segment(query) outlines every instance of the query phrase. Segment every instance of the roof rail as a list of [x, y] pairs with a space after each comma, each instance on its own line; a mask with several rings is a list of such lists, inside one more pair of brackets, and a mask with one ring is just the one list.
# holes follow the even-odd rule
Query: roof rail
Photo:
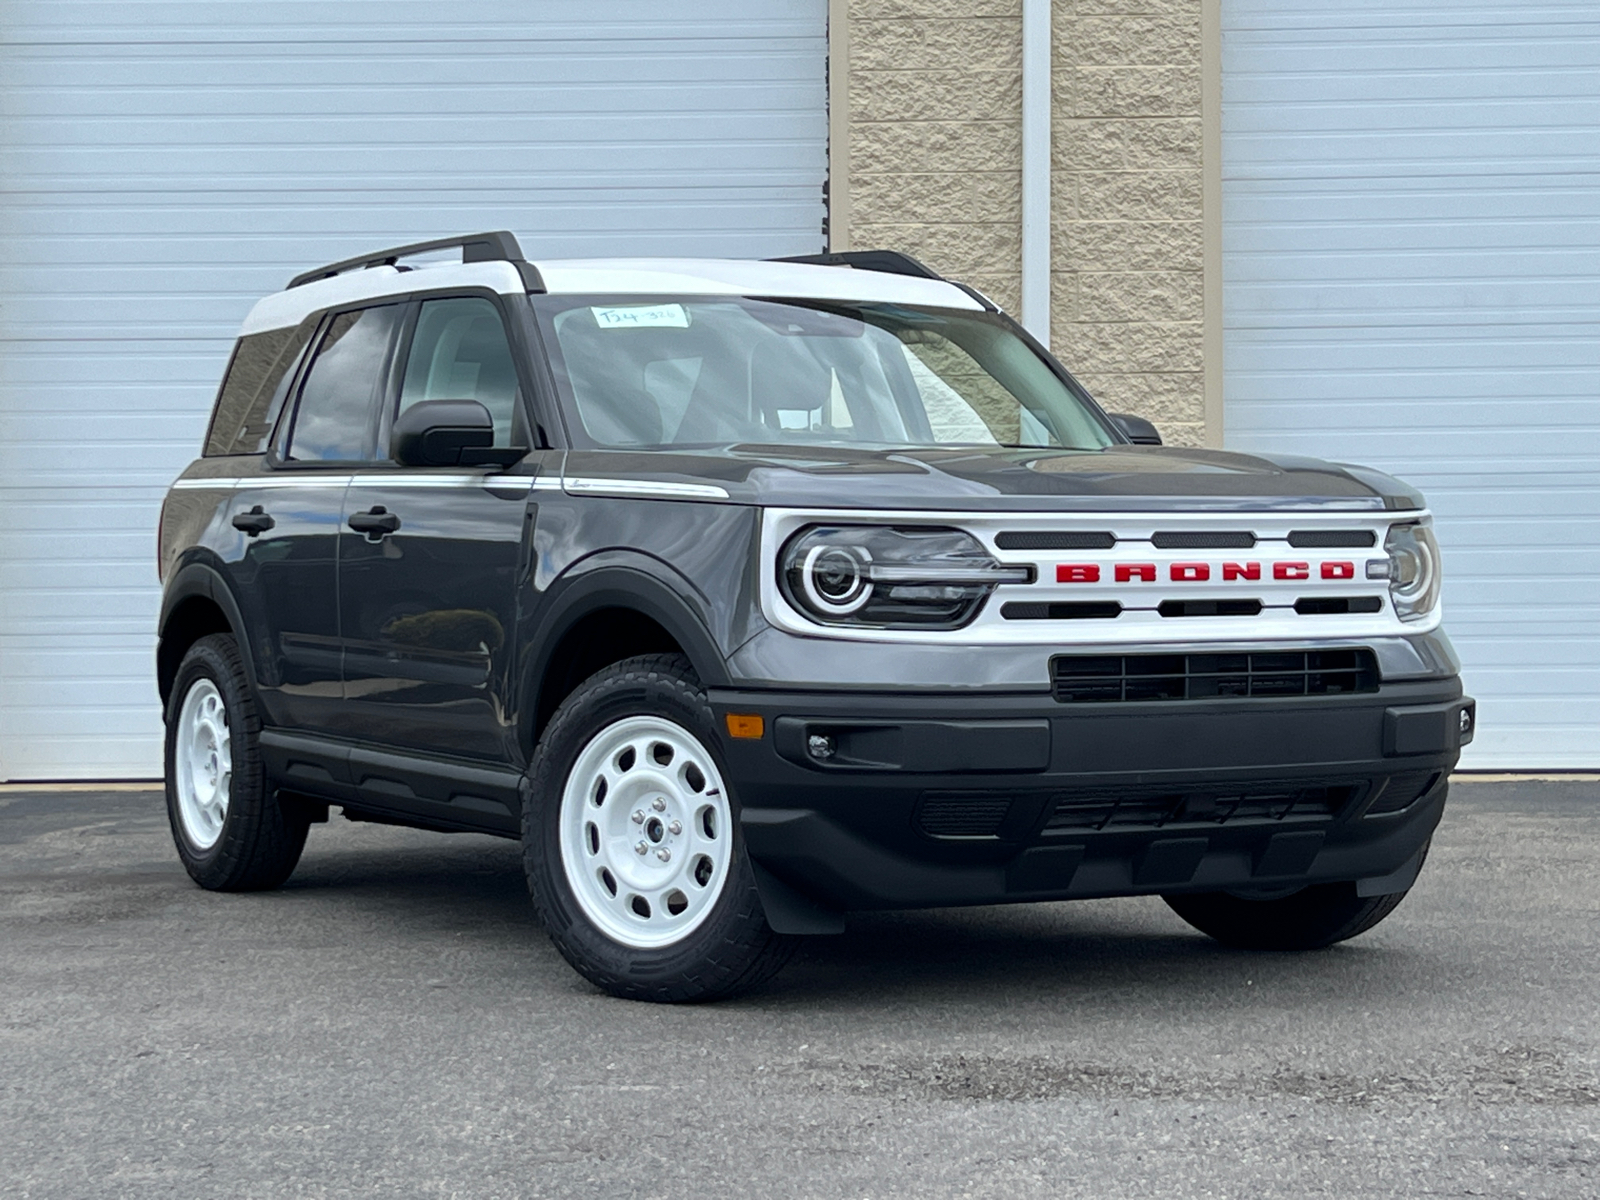
[[994, 312], [1000, 311], [997, 305], [971, 286], [942, 276], [912, 256], [893, 250], [863, 250], [777, 258], [766, 261], [849, 267], [856, 269], [918, 277], [949, 283], [974, 299], [987, 311]]
[[772, 259], [767, 261], [850, 267], [855, 269], [941, 280], [944, 278], [912, 256], [894, 250], [863, 250], [855, 251], [796, 256]]
[[438, 250], [461, 248], [463, 263], [502, 261], [509, 263], [516, 268], [529, 292], [543, 292], [545, 288], [536, 268], [524, 259], [517, 239], [509, 231], [493, 231], [404, 245], [332, 263], [297, 275], [286, 285], [291, 289], [311, 282], [336, 276], [350, 270], [396, 265], [398, 259]]

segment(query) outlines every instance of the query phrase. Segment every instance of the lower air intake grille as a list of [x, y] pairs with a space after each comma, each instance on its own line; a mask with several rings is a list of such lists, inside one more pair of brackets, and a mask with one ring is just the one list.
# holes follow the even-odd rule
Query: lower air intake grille
[[1377, 691], [1379, 679], [1374, 654], [1367, 649], [1299, 652], [1058, 656], [1052, 660], [1053, 695], [1061, 703], [1091, 703], [1348, 694]]
[[1386, 784], [1377, 797], [1367, 808], [1366, 815], [1370, 816], [1400, 812], [1408, 808], [1423, 796], [1431, 792], [1441, 777], [1441, 771], [1399, 773], [1389, 777]]
[[997, 835], [1010, 809], [1011, 796], [990, 794], [931, 794], [925, 797], [918, 811], [917, 823], [922, 832], [934, 837], [950, 838], [992, 837]]
[[1043, 831], [1047, 834], [1068, 834], [1079, 831], [1151, 828], [1183, 824], [1218, 825], [1282, 821], [1286, 819], [1330, 820], [1363, 788], [1360, 784], [1334, 786], [1273, 788], [1254, 784], [1251, 791], [1229, 794], [1197, 793], [1161, 793], [1110, 795], [1059, 795]]

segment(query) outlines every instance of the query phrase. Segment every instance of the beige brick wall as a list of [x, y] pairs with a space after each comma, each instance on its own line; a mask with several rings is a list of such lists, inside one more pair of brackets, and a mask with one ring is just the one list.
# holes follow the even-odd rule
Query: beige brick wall
[[[1053, 12], [1052, 348], [1109, 408], [1154, 419], [1172, 443], [1204, 442], [1201, 106], [1201, 0], [1055, 0]], [[849, 126], [851, 246], [900, 248], [982, 289], [1015, 314], [1020, 287], [1021, 0], [850, 0]]]
[[1156, 422], [1169, 442], [1198, 445], [1205, 439], [1202, 368], [1203, 270], [1200, 0], [1056, 0], [1053, 10], [1052, 347], [1109, 409], [1138, 413]]
[[849, 63], [850, 245], [899, 249], [986, 292], [1009, 311], [1016, 311], [1020, 289], [1021, 0], [850, 0]]

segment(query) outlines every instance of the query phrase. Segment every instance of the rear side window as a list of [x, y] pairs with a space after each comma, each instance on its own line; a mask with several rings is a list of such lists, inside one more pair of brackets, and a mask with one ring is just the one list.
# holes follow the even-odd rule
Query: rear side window
[[325, 330], [301, 389], [288, 448], [288, 458], [301, 461], [363, 461], [369, 458], [375, 405], [387, 362], [393, 333], [402, 306], [389, 305], [336, 314]]
[[311, 317], [296, 327], [282, 328], [249, 335], [239, 338], [218, 398], [203, 454], [208, 457], [263, 454], [283, 399], [285, 377], [301, 353], [317, 322]]

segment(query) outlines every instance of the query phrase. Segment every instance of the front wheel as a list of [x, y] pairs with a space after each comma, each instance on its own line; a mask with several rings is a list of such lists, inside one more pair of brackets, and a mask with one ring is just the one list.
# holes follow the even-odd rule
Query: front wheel
[[711, 999], [751, 988], [773, 974], [789, 956], [792, 943], [768, 928], [738, 823], [738, 811], [718, 758], [712, 711], [688, 663], [679, 656], [655, 655], [627, 660], [597, 673], [562, 704], [538, 743], [523, 806], [524, 863], [533, 900], [557, 948], [577, 971], [614, 996], [667, 1002]]
[[1358, 936], [1378, 924], [1397, 908], [1407, 893], [1367, 897], [1358, 896], [1355, 882], [1313, 885], [1279, 898], [1255, 899], [1228, 893], [1172, 894], [1162, 898], [1187, 923], [1223, 944], [1240, 949], [1294, 951], [1317, 949]]

